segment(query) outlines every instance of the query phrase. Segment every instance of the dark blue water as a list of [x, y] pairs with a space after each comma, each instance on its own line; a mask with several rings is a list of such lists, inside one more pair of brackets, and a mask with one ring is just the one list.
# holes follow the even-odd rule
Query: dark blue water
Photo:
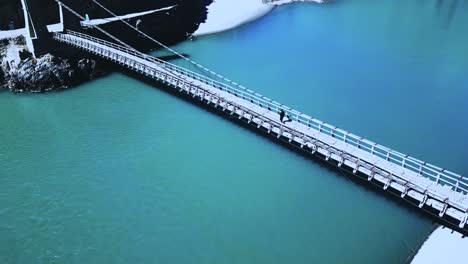
[[296, 4], [279, 7], [270, 15], [241, 29], [203, 38], [199, 42], [182, 44], [179, 49], [190, 52], [194, 59], [214, 68], [248, 87], [315, 117], [400, 151], [466, 175], [468, 168], [464, 159], [468, 151], [464, 148], [468, 129], [468, 54], [467, 48], [468, 43], [468, 3], [464, 1], [388, 1], [352, 0], [335, 2], [325, 5]]
[[[335, 170], [329, 170], [228, 121], [149, 85], [119, 74], [115, 74], [66, 92], [40, 95], [0, 94], [0, 263], [363, 263], [401, 263], [407, 260], [431, 231], [432, 225], [427, 218], [355, 183]], [[338, 1], [324, 6], [300, 4], [281, 7], [262, 19], [238, 29], [178, 45], [177, 49], [191, 54], [192, 58], [259, 92], [323, 120], [378, 142], [461, 173], [467, 172], [465, 140], [468, 125], [467, 88], [467, 4], [461, 1], [351, 1]], [[457, 8], [451, 9], [452, 2], [458, 3]]]

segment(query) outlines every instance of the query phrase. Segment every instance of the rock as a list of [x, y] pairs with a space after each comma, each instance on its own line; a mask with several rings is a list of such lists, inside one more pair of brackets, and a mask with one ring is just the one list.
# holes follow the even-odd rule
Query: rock
[[2, 69], [0, 67], [0, 86], [1, 88], [1, 84], [4, 83], [4, 73]]
[[21, 60], [25, 60], [29, 58], [32, 58], [32, 54], [28, 51], [26, 50], [22, 50], [19, 54]]
[[0, 87], [3, 82], [12, 92], [41, 92], [65, 89], [75, 84], [91, 79], [93, 76], [96, 64], [94, 60], [84, 58], [80, 60], [73, 66], [68, 60], [55, 57], [50, 54], [47, 54], [39, 58], [34, 59], [29, 57], [22, 61], [15, 67], [9, 67], [8, 63], [2, 63], [2, 72], [6, 72], [0, 81]]
[[82, 59], [78, 62], [78, 66], [77, 64], [78, 69], [85, 73], [87, 73], [91, 76], [94, 71], [96, 63], [94, 60], [84, 59]]

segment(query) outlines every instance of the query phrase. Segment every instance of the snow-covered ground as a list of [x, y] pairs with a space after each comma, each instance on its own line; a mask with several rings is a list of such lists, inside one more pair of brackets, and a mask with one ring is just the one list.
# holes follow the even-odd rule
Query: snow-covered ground
[[150, 14], [157, 12], [167, 11], [168, 10], [172, 9], [178, 5], [172, 5], [174, 6], [170, 6], [163, 8], [157, 9], [141, 12], [129, 14], [121, 16], [105, 18], [97, 19], [92, 19], [87, 21], [83, 21], [82, 20], [81, 25], [85, 27], [89, 27], [95, 25], [99, 25], [108, 23], [125, 19], [133, 18]]
[[196, 36], [210, 34], [228, 30], [252, 21], [265, 15], [275, 7], [271, 5], [265, 4], [260, 0], [215, 0], [208, 8], [208, 16], [206, 22], [201, 24], [197, 31], [193, 34]]
[[2, 58], [2, 60], [0, 60], [0, 64], [1, 64], [8, 61], [11, 65], [12, 66], [17, 64], [20, 60], [19, 52], [23, 50], [28, 50], [28, 47], [25, 45], [16, 44], [14, 40], [15, 38], [26, 35], [26, 30], [27, 29], [24, 28], [20, 29], [5, 31], [0, 31], [0, 40], [7, 39], [9, 40], [9, 44], [1, 49], [0, 50], [0, 58]]
[[15, 38], [20, 36], [24, 36], [26, 32], [26, 29], [24, 28], [20, 29], [4, 31], [0, 31], [0, 40], [4, 39], [8, 39]]
[[323, 3], [327, 0], [273, 0], [275, 1], [271, 1], [270, 4], [277, 5], [281, 5], [289, 3], [298, 2], [312, 2], [319, 3]]
[[467, 257], [468, 251], [468, 237], [463, 239], [461, 234], [448, 228], [439, 227], [431, 234], [416, 255], [411, 264], [428, 264], [451, 263], [468, 263]]
[[2, 67], [8, 64], [11, 68], [15, 68], [17, 64], [21, 61], [20, 56], [20, 52], [24, 50], [28, 50], [26, 45], [19, 44], [13, 39], [9, 39], [9, 44], [1, 49], [0, 50], [0, 67]]
[[208, 16], [206, 22], [202, 23], [198, 29], [193, 35], [196, 36], [205, 35], [225, 31], [255, 20], [269, 13], [275, 6], [295, 2], [309, 2], [322, 3], [326, 0], [282, 0], [265, 3], [261, 0], [214, 0], [212, 4], [208, 8]]

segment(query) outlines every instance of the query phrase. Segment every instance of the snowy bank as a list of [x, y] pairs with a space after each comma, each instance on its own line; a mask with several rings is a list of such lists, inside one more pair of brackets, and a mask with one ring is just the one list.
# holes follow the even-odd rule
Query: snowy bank
[[198, 29], [193, 35], [197, 36], [215, 33], [225, 31], [239, 26], [257, 19], [269, 13], [274, 7], [273, 5], [264, 4], [261, 0], [215, 0], [208, 8], [208, 16], [206, 22], [202, 23]]
[[439, 227], [431, 234], [416, 255], [411, 263], [414, 264], [451, 263], [466, 263], [466, 255], [468, 251], [468, 238], [464, 238], [461, 234], [448, 228]]
[[128, 20], [129, 19], [138, 17], [143, 16], [157, 12], [167, 11], [172, 9], [178, 5], [172, 5], [174, 6], [170, 6], [162, 8], [150, 10], [142, 12], [134, 13], [129, 14], [120, 16], [112, 17], [97, 19], [93, 19], [85, 21], [80, 22], [83, 27], [88, 27], [105, 24], [112, 22], [123, 20]]
[[20, 29], [5, 31], [0, 31], [0, 40], [5, 39], [11, 39], [16, 38], [20, 36], [24, 36], [26, 33], [26, 29], [24, 28]]
[[25, 42], [24, 37], [19, 37], [15, 38], [11, 38], [7, 40], [8, 44], [6, 46], [0, 45], [0, 71], [4, 64], [8, 63], [11, 65], [15, 65], [21, 61], [20, 54], [21, 51], [27, 50], [27, 47], [24, 42]]
[[206, 21], [199, 26], [198, 30], [192, 35], [196, 36], [205, 35], [225, 31], [255, 20], [267, 14], [277, 6], [290, 3], [299, 2], [306, 2], [323, 3], [327, 0], [272, 0], [274, 1], [266, 0], [214, 0], [212, 4], [208, 8], [208, 16]]
[[312, 2], [319, 3], [323, 3], [327, 0], [268, 0], [269, 4], [277, 5], [281, 5], [290, 3], [299, 2]]

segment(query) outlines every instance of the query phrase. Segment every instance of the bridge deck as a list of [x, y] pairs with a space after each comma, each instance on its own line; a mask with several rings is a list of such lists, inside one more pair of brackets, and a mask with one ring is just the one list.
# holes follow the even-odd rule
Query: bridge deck
[[[444, 170], [436, 170], [437, 167], [424, 163], [397, 152], [389, 150], [376, 144], [314, 119], [303, 119], [301, 113], [295, 112], [248, 90], [242, 90], [231, 88], [214, 80], [127, 48], [82, 34], [73, 32], [67, 34], [55, 33], [54, 38], [58, 40], [81, 48], [118, 63], [152, 78], [167, 84], [229, 114], [238, 118], [291, 144], [320, 157], [340, 167], [347, 168], [355, 174], [363, 176], [384, 188], [400, 195], [404, 200], [419, 202], [419, 207], [431, 212], [437, 212], [440, 218], [458, 221], [459, 227], [463, 229], [468, 218], [468, 197], [466, 193], [466, 183], [462, 181], [463, 177], [453, 177]], [[279, 121], [278, 109], [285, 109], [293, 121], [283, 124]], [[428, 174], [431, 170], [435, 170], [437, 174]], [[431, 179], [431, 175], [435, 175], [435, 180]]]

